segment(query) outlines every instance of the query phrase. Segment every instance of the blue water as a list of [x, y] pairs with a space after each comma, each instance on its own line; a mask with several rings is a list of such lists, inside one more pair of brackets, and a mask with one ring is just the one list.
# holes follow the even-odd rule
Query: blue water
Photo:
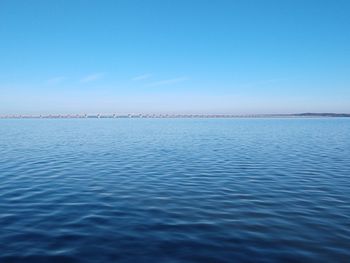
[[0, 120], [0, 262], [243, 262], [350, 262], [350, 119], [327, 119], [64, 119]]

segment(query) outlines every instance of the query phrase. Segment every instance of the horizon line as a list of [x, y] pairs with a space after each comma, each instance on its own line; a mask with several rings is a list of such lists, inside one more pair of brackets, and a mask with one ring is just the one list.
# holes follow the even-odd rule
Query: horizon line
[[350, 117], [350, 113], [344, 113], [322, 112], [323, 113], [315, 112], [305, 112], [301, 113], [285, 113], [277, 114], [279, 113], [256, 114], [189, 114], [173, 113], [169, 114], [163, 113], [136, 113], [116, 114], [118, 113], [110, 114], [98, 113], [92, 114], [88, 113], [80, 114], [4, 114], [0, 115], [0, 119], [27, 119], [31, 118], [46, 119], [55, 119], [82, 118], [80, 119], [89, 118], [252, 118], [275, 117], [337, 117]]

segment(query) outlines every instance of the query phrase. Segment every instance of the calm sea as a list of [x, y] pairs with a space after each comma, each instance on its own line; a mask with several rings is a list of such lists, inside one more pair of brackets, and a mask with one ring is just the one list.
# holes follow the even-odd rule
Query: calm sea
[[350, 119], [325, 118], [321, 119], [62, 119], [0, 120], [0, 262], [184, 262], [350, 262]]

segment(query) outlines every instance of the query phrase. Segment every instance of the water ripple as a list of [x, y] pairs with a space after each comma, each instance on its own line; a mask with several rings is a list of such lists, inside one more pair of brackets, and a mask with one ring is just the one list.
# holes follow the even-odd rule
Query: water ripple
[[350, 122], [346, 119], [184, 119], [52, 120], [0, 120], [0, 225], [0, 262], [213, 262], [350, 262]]

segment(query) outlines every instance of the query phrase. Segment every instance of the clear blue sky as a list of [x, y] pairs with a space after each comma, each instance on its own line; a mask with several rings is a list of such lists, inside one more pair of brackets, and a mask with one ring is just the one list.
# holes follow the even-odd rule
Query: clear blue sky
[[98, 113], [244, 113], [340, 112], [350, 112], [350, 1], [346, 0], [206, 0], [128, 0], [94, 1], [0, 0], [0, 114]]

